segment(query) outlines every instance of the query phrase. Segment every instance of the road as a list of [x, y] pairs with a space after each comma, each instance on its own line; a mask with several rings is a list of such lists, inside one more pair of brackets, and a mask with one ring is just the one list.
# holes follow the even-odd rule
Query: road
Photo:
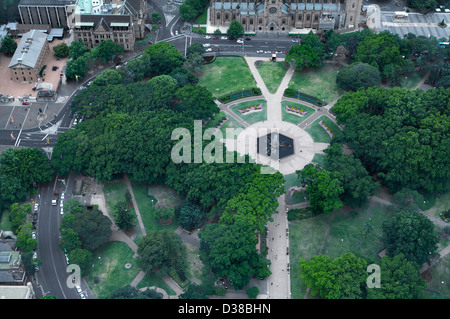
[[[69, 176], [54, 176], [50, 182], [43, 183], [39, 185], [37, 197], [36, 201], [39, 205], [37, 227], [38, 253], [38, 257], [42, 262], [40, 269], [35, 275], [36, 281], [36, 287], [35, 291], [38, 297], [45, 295], [53, 295], [60, 299], [81, 299], [75, 288], [68, 287], [67, 283], [67, 279], [70, 275], [67, 271], [67, 266], [64, 254], [59, 246], [60, 236], [59, 228], [63, 217], [60, 213], [60, 199], [55, 207], [52, 203], [55, 189], [60, 194], [65, 191], [64, 203], [70, 200], [75, 180], [73, 175]], [[83, 290], [88, 287], [82, 280], [81, 285]]]

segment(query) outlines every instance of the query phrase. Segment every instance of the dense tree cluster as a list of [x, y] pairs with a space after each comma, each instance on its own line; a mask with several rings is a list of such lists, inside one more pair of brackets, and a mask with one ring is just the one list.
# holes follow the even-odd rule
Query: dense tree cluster
[[336, 137], [336, 141], [346, 144], [354, 152], [354, 156], [359, 159], [370, 174], [377, 174], [384, 184], [391, 188], [394, 192], [405, 187], [415, 190], [436, 193], [448, 191], [450, 187], [450, 158], [449, 154], [450, 146], [450, 107], [450, 91], [442, 89], [430, 90], [425, 92], [421, 90], [410, 91], [403, 89], [370, 88], [353, 93], [344, 95], [335, 105], [332, 110], [336, 114], [338, 123], [344, 125], [343, 134]]
[[296, 70], [301, 70], [313, 66], [319, 66], [325, 60], [326, 54], [325, 50], [325, 46], [320, 40], [318, 36], [311, 31], [307, 34], [302, 36], [301, 44], [297, 45], [293, 45], [289, 50], [286, 56], [285, 60], [292, 65], [294, 65]]
[[13, 203], [24, 201], [33, 192], [39, 183], [49, 181], [53, 172], [46, 154], [42, 150], [35, 148], [14, 149], [10, 148], [2, 152], [0, 156], [0, 203], [7, 206]]
[[205, 5], [206, 7], [207, 1], [205, 0], [187, 0], [183, 2], [183, 3], [179, 8], [179, 13], [182, 20], [187, 21], [195, 19], [198, 16], [203, 12]]
[[[412, 261], [407, 260], [403, 254], [399, 254], [393, 257], [383, 257], [379, 263], [381, 276], [380, 284], [379, 288], [371, 287], [367, 284], [370, 274], [367, 270], [367, 266], [373, 262], [373, 260], [347, 253], [334, 259], [330, 257], [322, 255], [318, 256], [313, 256], [310, 260], [300, 259], [301, 277], [311, 289], [311, 293], [314, 297], [318, 293], [322, 298], [331, 299], [414, 299], [419, 297], [424, 290], [425, 286], [425, 281], [420, 277], [418, 264]], [[374, 284], [377, 282], [370, 282]]]
[[72, 200], [66, 203], [64, 208], [66, 212], [61, 222], [60, 230], [61, 234], [60, 246], [68, 256], [70, 263], [79, 265], [83, 276], [90, 269], [92, 262], [92, 254], [95, 250], [103, 245], [107, 241], [111, 234], [111, 227], [112, 221], [97, 209], [88, 210], [87, 207], [76, 201]]

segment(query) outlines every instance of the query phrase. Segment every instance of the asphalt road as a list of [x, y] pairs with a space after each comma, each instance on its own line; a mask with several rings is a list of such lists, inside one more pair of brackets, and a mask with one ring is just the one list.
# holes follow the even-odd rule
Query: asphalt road
[[[57, 190], [61, 194], [64, 190], [65, 194], [64, 202], [67, 202], [71, 197], [73, 186], [75, 180], [73, 175], [71, 176], [56, 176], [49, 182], [40, 184], [36, 201], [39, 205], [37, 227], [38, 253], [38, 257], [42, 262], [40, 269], [36, 274], [36, 286], [35, 292], [40, 297], [47, 294], [56, 296], [59, 299], [81, 299], [75, 288], [67, 286], [67, 280], [70, 274], [67, 271], [67, 263], [63, 252], [59, 246], [60, 236], [59, 228], [63, 217], [60, 213], [60, 199], [55, 207], [51, 202], [54, 197], [54, 191]], [[81, 285], [82, 289], [87, 289], [86, 285], [82, 280]], [[64, 178], [65, 183], [61, 182]]]

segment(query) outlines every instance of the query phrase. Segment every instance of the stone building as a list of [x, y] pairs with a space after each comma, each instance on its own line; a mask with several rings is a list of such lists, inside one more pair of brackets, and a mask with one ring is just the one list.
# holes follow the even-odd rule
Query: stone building
[[23, 35], [13, 56], [9, 64], [10, 74], [10, 79], [20, 83], [24, 82], [31, 83], [37, 81], [40, 72], [44, 64], [45, 59], [50, 50], [47, 38], [47, 34], [37, 30], [31, 30]]
[[140, 39], [144, 38], [145, 32], [145, 24], [148, 14], [147, 4], [145, 0], [126, 0], [122, 1], [110, 0], [91, 0], [79, 0], [78, 4], [74, 11], [69, 14], [68, 25], [73, 31], [75, 41], [82, 40], [89, 48], [93, 48], [103, 40], [113, 40], [114, 42], [123, 46], [125, 51], [129, 51], [133, 50], [136, 39]]
[[254, 33], [260, 31], [281, 31], [292, 32], [296, 29], [308, 29], [325, 30], [332, 29], [337, 30], [352, 29], [358, 27], [361, 12], [362, 0], [239, 0], [230, 1], [222, 0], [212, 0], [210, 4], [209, 19], [210, 25], [216, 27], [229, 27], [231, 21], [236, 20], [240, 22], [244, 27], [245, 32], [250, 33]]

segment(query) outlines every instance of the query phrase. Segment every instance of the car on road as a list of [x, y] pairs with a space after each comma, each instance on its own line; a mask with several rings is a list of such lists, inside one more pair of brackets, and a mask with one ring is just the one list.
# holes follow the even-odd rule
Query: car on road
[[73, 123], [74, 127], [78, 122], [78, 119], [75, 119]]
[[35, 211], [37, 211], [39, 206], [39, 204], [37, 203], [35, 203], [34, 208]]
[[33, 231], [31, 234], [32, 239], [36, 239], [36, 232]]
[[250, 41], [252, 39], [248, 37], [245, 38], [246, 41]]
[[64, 200], [65, 192], [62, 192], [61, 195], [61, 200]]
[[206, 35], [205, 38], [206, 39], [211, 39], [211, 36]]
[[33, 221], [37, 221], [38, 217], [38, 215], [39, 214], [35, 213], [33, 215]]
[[87, 86], [90, 86], [93, 82], [94, 81], [89, 81], [87, 84]]
[[212, 50], [212, 48], [208, 48], [207, 47], [206, 52], [211, 52]]
[[23, 100], [22, 105], [30, 105], [30, 103], [26, 101], [24, 101]]
[[175, 31], [175, 35], [177, 36], [178, 35], [178, 31], [176, 29]]
[[203, 44], [203, 47], [208, 48], [206, 47], [210, 47], [210, 44], [206, 43], [207, 44]]
[[257, 50], [256, 53], [261, 54], [265, 52], [262, 50]]
[[292, 43], [299, 43], [299, 39], [292, 39]]
[[220, 38], [216, 36], [215, 36], [211, 38], [214, 40], [218, 40]]
[[227, 40], [229, 38], [225, 36], [223, 36], [219, 39], [223, 40]]
[[239, 43], [243, 44], [245, 42], [241, 39], [239, 39], [238, 38], [237, 43]]
[[64, 210], [62, 206], [60, 209], [60, 214], [63, 215], [64, 214]]
[[274, 53], [278, 54], [282, 54], [283, 52], [279, 50]]
[[265, 54], [271, 54], [271, 51], [264, 51]]
[[33, 259], [37, 259], [37, 252], [33, 251], [32, 257]]

